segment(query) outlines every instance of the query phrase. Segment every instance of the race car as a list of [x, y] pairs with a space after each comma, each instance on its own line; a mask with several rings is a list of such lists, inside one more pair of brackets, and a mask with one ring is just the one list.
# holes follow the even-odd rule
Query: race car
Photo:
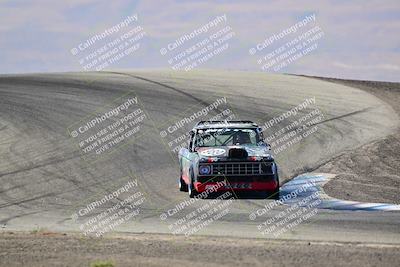
[[211, 188], [215, 191], [254, 191], [261, 192], [267, 197], [279, 199], [279, 185], [278, 168], [273, 157], [270, 152], [270, 147], [263, 139], [262, 129], [252, 121], [200, 121], [196, 125], [190, 132], [190, 136], [187, 147], [181, 148], [178, 154], [180, 170], [179, 184], [178, 185], [180, 191], [185, 191], [189, 193], [190, 198], [196, 197], [201, 193]]

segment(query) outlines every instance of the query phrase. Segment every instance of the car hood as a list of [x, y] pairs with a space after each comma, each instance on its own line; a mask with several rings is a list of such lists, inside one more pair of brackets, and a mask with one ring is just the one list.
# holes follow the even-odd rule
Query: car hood
[[229, 150], [234, 148], [235, 149], [245, 149], [247, 152], [248, 156], [251, 156], [266, 157], [271, 155], [267, 146], [242, 145], [237, 145], [235, 146], [227, 146], [205, 147], [201, 147], [197, 149], [197, 151], [198, 155], [202, 158], [214, 157], [223, 158], [227, 158], [229, 154]]

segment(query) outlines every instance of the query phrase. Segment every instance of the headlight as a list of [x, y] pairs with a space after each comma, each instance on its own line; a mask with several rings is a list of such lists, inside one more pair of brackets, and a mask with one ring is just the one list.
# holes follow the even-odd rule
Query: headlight
[[273, 164], [269, 163], [261, 163], [261, 169], [263, 174], [273, 174]]
[[211, 166], [209, 165], [203, 165], [199, 166], [199, 171], [200, 175], [207, 175], [211, 173]]

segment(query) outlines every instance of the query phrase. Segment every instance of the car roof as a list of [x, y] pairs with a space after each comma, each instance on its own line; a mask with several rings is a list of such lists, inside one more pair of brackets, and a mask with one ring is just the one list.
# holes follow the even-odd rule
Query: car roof
[[195, 129], [201, 129], [220, 128], [258, 128], [258, 125], [251, 121], [226, 121], [228, 122], [222, 121], [199, 121], [194, 128]]

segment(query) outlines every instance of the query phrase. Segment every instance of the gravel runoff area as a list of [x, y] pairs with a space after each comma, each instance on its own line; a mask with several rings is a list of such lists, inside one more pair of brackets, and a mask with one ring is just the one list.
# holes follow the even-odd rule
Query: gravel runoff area
[[[360, 147], [352, 151], [347, 151], [325, 164], [319, 167], [315, 172], [324, 172], [337, 174], [339, 175], [327, 183], [324, 187], [325, 192], [329, 195], [336, 198], [347, 200], [366, 202], [389, 203], [400, 204], [400, 128], [395, 133], [385, 138]], [[400, 83], [350, 80], [344, 80], [329, 78], [321, 78], [315, 77], [315, 78], [357, 88], [372, 94], [387, 103], [390, 104], [396, 113], [400, 115]]]
[[183, 236], [142, 234], [123, 234], [100, 238], [88, 238], [75, 234], [59, 234], [41, 231], [29, 233], [0, 233], [0, 266], [109, 266], [250, 266], [391, 266], [400, 266], [400, 247], [396, 245], [386, 245], [351, 243], [333, 243], [269, 240], [255, 239], [220, 238], [195, 236], [188, 239]]

